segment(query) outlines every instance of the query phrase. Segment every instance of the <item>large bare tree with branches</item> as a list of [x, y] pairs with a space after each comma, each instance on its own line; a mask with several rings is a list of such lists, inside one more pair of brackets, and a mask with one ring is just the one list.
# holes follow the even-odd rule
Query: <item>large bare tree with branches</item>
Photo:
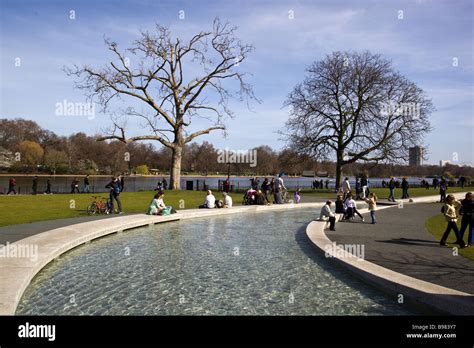
[[[212, 30], [200, 32], [186, 40], [173, 37], [168, 28], [157, 24], [153, 32], [143, 31], [130, 48], [120, 51], [117, 43], [109, 39], [105, 40], [107, 48], [111, 51], [114, 58], [108, 65], [98, 69], [88, 66], [66, 68], [66, 72], [76, 78], [76, 87], [85, 91], [88, 98], [99, 103], [102, 107], [102, 111], [106, 113], [111, 100], [131, 98], [143, 105], [144, 109], [131, 106], [121, 109], [119, 116], [112, 117], [113, 125], [99, 140], [117, 139], [125, 143], [154, 140], [171, 149], [172, 155], [170, 187], [174, 189], [180, 189], [180, 177], [183, 146], [197, 137], [215, 130], [225, 130], [224, 119], [233, 116], [227, 102], [232, 98], [242, 100], [256, 99], [251, 86], [244, 79], [246, 73], [240, 71], [239, 66], [253, 49], [251, 45], [243, 44], [235, 35], [236, 28], [215, 18]], [[126, 137], [127, 119], [142, 120], [141, 125], [146, 134]], [[208, 125], [203, 129], [193, 129], [191, 123], [196, 117], [203, 118]]]
[[287, 138], [289, 147], [302, 154], [309, 154], [319, 160], [336, 159], [336, 188], [340, 185], [343, 166], [357, 161], [378, 162], [399, 162], [407, 160], [409, 147], [420, 144], [425, 134], [430, 131], [429, 115], [434, 109], [431, 101], [417, 85], [393, 69], [391, 62], [378, 55], [367, 52], [335, 52], [314, 63], [307, 70], [308, 74], [304, 82], [298, 84], [290, 94], [285, 104], [290, 107], [290, 116], [282, 133]]

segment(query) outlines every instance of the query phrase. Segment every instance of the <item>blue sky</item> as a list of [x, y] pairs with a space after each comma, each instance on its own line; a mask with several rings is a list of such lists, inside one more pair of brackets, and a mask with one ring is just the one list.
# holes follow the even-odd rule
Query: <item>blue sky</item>
[[[239, 68], [252, 73], [250, 80], [262, 104], [254, 103], [249, 111], [245, 103], [231, 102], [236, 118], [225, 121], [228, 128], [227, 138], [218, 132], [197, 139], [198, 142], [209, 141], [219, 148], [245, 149], [265, 143], [280, 150], [284, 144], [275, 133], [283, 127], [289, 111], [281, 106], [288, 94], [297, 83], [303, 80], [306, 68], [313, 62], [336, 50], [370, 51], [381, 54], [392, 60], [395, 68], [422, 87], [432, 99], [437, 111], [432, 114], [431, 121], [434, 129], [424, 140], [429, 147], [429, 163], [437, 163], [442, 159], [474, 165], [473, 14], [473, 2], [469, 0], [345, 1], [229, 1], [190, 1], [88, 1], [0, 0], [1, 53], [0, 118], [22, 117], [35, 120], [43, 127], [64, 135], [80, 131], [90, 134], [101, 132], [110, 122], [107, 115], [99, 114], [92, 120], [85, 117], [63, 117], [55, 115], [55, 104], [63, 101], [82, 102], [86, 99], [81, 91], [74, 89], [73, 79], [62, 71], [63, 66], [88, 64], [99, 67], [112, 59], [103, 43], [104, 36], [115, 39], [124, 49], [137, 37], [140, 29], [152, 29], [155, 23], [169, 25], [173, 33], [182, 36], [211, 28], [213, 19], [217, 16], [239, 27], [237, 34], [244, 42], [252, 44], [256, 49]], [[140, 134], [140, 124], [129, 121], [130, 134]], [[76, 20], [69, 19], [70, 9], [75, 11]], [[21, 57], [21, 66], [15, 67], [15, 60]], [[185, 15], [185, 20], [178, 18], [182, 9]], [[289, 11], [293, 11], [294, 19], [289, 19]], [[453, 66], [453, 58], [457, 58], [458, 66]], [[403, 11], [403, 19], [399, 19], [399, 11]]]

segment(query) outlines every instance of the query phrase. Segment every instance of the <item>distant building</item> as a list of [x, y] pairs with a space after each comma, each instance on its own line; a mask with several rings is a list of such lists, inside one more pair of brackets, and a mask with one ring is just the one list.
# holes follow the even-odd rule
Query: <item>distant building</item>
[[315, 172], [313, 171], [308, 170], [304, 170], [301, 175], [303, 177], [313, 177], [315, 176]]
[[440, 160], [440, 167], [443, 167], [447, 165], [448, 164], [450, 164], [450, 161], [448, 160]]
[[420, 166], [422, 165], [423, 153], [423, 148], [419, 146], [414, 146], [416, 147], [409, 148], [409, 165], [412, 166]]

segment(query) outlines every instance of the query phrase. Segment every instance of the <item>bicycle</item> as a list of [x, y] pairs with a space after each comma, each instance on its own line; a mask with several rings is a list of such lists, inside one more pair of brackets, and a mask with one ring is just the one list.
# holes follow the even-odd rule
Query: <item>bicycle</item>
[[[105, 213], [106, 214], [110, 214], [112, 209], [110, 199], [98, 196], [92, 196], [93, 200], [91, 204], [87, 207], [87, 211], [88, 215], [92, 215]], [[105, 199], [106, 201], [103, 200]]]

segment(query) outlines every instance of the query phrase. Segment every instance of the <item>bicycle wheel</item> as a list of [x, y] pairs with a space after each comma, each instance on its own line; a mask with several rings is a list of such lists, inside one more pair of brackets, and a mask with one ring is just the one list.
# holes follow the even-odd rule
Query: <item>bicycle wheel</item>
[[87, 207], [87, 211], [88, 215], [95, 215], [97, 213], [98, 209], [96, 203], [93, 203]]

